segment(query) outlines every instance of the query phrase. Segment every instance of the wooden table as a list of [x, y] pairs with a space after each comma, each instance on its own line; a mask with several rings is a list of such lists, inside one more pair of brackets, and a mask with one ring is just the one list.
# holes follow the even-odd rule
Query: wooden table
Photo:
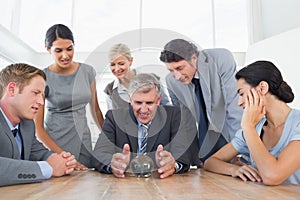
[[82, 199], [86, 200], [95, 199], [178, 199], [184, 200], [195, 199], [229, 199], [231, 200], [246, 199], [264, 200], [269, 199], [278, 199], [282, 200], [287, 199], [300, 199], [300, 185], [285, 184], [280, 186], [265, 186], [259, 183], [245, 182], [239, 179], [207, 172], [202, 169], [194, 169], [187, 173], [163, 179], [155, 178], [156, 177], [144, 178], [127, 177], [124, 179], [119, 179], [111, 175], [102, 174], [94, 171], [80, 172], [76, 172], [72, 175], [59, 178], [55, 178], [39, 183], [28, 184], [0, 187], [0, 199], [5, 199], [9, 200], [18, 199], [51, 199], [55, 200], [66, 199], [73, 199], [71, 200]]

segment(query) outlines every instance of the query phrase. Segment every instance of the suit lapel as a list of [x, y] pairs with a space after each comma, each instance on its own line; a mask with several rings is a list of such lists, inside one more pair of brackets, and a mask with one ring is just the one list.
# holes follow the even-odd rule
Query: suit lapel
[[30, 131], [34, 131], [32, 129], [32, 127], [24, 125], [25, 122], [23, 121], [21, 121], [19, 129], [21, 130], [19, 131], [21, 135], [23, 144], [23, 150], [24, 160], [29, 160], [29, 158], [31, 147], [30, 149], [32, 140], [31, 136]]
[[165, 110], [162, 106], [159, 106], [158, 105], [156, 114], [152, 122], [148, 131], [149, 136], [148, 134], [147, 148], [147, 152], [155, 151], [157, 150], [152, 148], [154, 148], [154, 145], [158, 138], [161, 133], [161, 131], [163, 127], [166, 122], [167, 116], [167, 114]]
[[189, 109], [196, 120], [198, 123], [199, 119], [199, 110], [198, 105], [196, 102], [196, 97], [194, 93], [194, 85], [191, 83], [187, 85], [180, 83], [169, 73], [167, 76], [166, 80], [168, 83], [168, 89], [172, 90], [172, 91], [177, 97], [182, 104]]
[[3, 137], [7, 137], [11, 143], [12, 147], [11, 146], [12, 151], [8, 153], [11, 153], [11, 156], [9, 157], [16, 159], [20, 159], [20, 154], [16, 140], [13, 135], [3, 115], [1, 111], [0, 112], [0, 121], [2, 128], [1, 134], [3, 134]]
[[[209, 63], [208, 65], [206, 54], [205, 56], [204, 52], [199, 52], [198, 59], [197, 70], [200, 77], [200, 83], [203, 95], [203, 98], [206, 106], [206, 110], [209, 116], [207, 117], [210, 118], [211, 112], [211, 101], [210, 82], [209, 67]], [[214, 77], [217, 78], [219, 77]]]
[[133, 153], [137, 153], [138, 143], [138, 125], [133, 113], [132, 107], [130, 105], [129, 112], [130, 117], [127, 117], [127, 123], [125, 125], [125, 132], [128, 137], [129, 141], [130, 141], [130, 145]]

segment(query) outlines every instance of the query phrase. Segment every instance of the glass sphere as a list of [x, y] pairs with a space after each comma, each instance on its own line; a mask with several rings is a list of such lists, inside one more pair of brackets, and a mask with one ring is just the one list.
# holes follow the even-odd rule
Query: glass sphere
[[137, 155], [130, 163], [130, 168], [133, 174], [137, 177], [144, 177], [146, 178], [150, 176], [153, 168], [154, 166], [154, 164], [152, 160], [149, 156], [145, 155]]

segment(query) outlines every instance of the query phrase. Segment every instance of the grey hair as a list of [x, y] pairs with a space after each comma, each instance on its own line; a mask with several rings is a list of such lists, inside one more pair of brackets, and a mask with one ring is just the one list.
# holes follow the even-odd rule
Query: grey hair
[[121, 56], [121, 55], [126, 57], [129, 61], [132, 56], [131, 57], [131, 53], [129, 47], [127, 45], [121, 43], [117, 44], [114, 44], [116, 45], [112, 46], [109, 52], [109, 58], [110, 60], [115, 59], [116, 56]]
[[161, 94], [160, 87], [160, 83], [159, 81], [154, 75], [146, 73], [140, 73], [142, 74], [137, 74], [130, 82], [128, 90], [128, 93], [130, 97], [131, 98], [134, 93], [139, 92], [146, 93], [155, 88], [157, 92], [157, 96], [160, 96]]

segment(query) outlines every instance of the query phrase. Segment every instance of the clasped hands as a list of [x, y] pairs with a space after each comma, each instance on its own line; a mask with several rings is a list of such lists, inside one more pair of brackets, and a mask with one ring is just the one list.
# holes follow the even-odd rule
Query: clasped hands
[[[158, 172], [160, 174], [160, 178], [165, 178], [173, 174], [174, 174], [175, 170], [174, 168], [175, 160], [171, 154], [171, 153], [165, 150], [164, 150], [162, 145], [158, 145], [155, 155], [155, 160], [158, 167], [159, 167]], [[113, 154], [111, 162], [111, 170], [114, 175], [119, 178], [124, 178], [125, 176], [125, 171], [128, 166], [130, 162], [130, 148], [129, 144], [125, 144], [123, 147], [123, 152], [121, 153], [117, 153]]]
[[60, 154], [55, 153], [51, 154], [46, 161], [48, 162], [48, 163], [52, 168], [53, 169], [52, 176], [57, 177], [69, 174], [71, 174], [74, 170], [77, 165], [77, 162], [75, 158], [71, 153], [62, 151]]

